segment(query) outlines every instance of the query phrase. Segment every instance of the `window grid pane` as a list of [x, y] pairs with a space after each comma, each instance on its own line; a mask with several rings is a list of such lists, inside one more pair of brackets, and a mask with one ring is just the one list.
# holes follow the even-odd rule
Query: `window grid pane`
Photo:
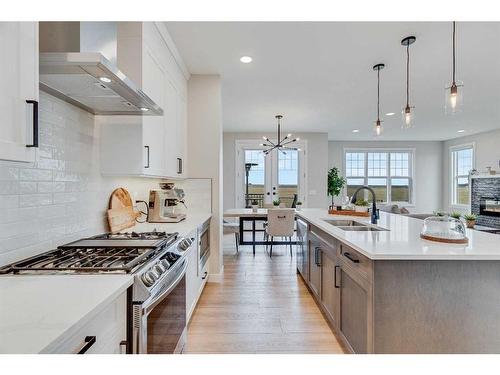
[[355, 153], [347, 152], [346, 155], [346, 177], [363, 177], [365, 173], [365, 154], [359, 152]]
[[376, 177], [380, 176], [383, 177], [387, 176], [387, 153], [378, 152], [376, 153], [367, 153], [368, 165], [368, 176], [372, 177]]
[[452, 151], [453, 169], [453, 184], [452, 188], [453, 194], [452, 204], [469, 205], [469, 178], [468, 176], [470, 171], [473, 167], [473, 148], [471, 147]]

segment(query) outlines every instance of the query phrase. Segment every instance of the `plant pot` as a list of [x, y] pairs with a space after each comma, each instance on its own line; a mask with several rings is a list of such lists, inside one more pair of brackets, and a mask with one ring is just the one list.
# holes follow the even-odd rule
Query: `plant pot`
[[280, 205], [274, 205], [273, 203], [273, 208], [280, 208]]
[[252, 207], [252, 212], [255, 213], [258, 211], [258, 205], [254, 205], [250, 206]]
[[477, 220], [466, 220], [466, 224], [467, 228], [473, 229], [475, 225], [476, 221]]
[[358, 212], [365, 213], [363, 212], [368, 212], [368, 207], [364, 206], [355, 206], [355, 211]]
[[302, 205], [296, 205], [296, 209], [297, 211], [301, 211], [302, 207]]

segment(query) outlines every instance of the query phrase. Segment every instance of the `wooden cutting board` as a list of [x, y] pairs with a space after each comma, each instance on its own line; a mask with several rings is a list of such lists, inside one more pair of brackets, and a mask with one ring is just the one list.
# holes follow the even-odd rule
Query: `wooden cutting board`
[[115, 233], [127, 228], [133, 227], [136, 222], [136, 218], [140, 216], [140, 212], [135, 212], [133, 208], [133, 201], [128, 191], [124, 188], [118, 188], [113, 191], [110, 197], [109, 204], [109, 208], [107, 212], [108, 222], [111, 232]]
[[369, 217], [371, 213], [367, 212], [359, 212], [352, 210], [329, 210], [328, 214], [335, 215], [355, 216], [362, 217]]

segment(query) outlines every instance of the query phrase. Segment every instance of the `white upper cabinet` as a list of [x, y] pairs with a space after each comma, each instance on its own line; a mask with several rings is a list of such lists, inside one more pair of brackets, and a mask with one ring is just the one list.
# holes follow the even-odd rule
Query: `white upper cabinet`
[[185, 158], [187, 138], [187, 108], [186, 104], [187, 88], [187, 80], [170, 50], [165, 39], [168, 35], [162, 25], [152, 22], [125, 22], [118, 25], [118, 67], [163, 109], [164, 114], [160, 116], [133, 117], [129, 116], [102, 116], [98, 118], [101, 128], [101, 165], [103, 174], [122, 175], [137, 175], [167, 178], [185, 178]]
[[38, 142], [38, 22], [0, 22], [0, 48], [1, 52], [0, 67], [0, 160], [6, 160], [26, 162], [31, 162], [35, 161]]

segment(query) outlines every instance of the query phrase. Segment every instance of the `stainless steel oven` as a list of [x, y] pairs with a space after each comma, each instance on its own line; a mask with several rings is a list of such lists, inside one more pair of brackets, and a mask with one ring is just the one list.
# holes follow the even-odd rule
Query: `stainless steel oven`
[[187, 258], [182, 258], [172, 266], [167, 275], [155, 285], [149, 298], [142, 302], [133, 301], [133, 306], [132, 329], [133, 354], [166, 354], [181, 353], [186, 342], [186, 280]]
[[210, 225], [209, 221], [200, 227], [199, 232], [199, 271], [201, 271], [209, 258], [210, 254]]

